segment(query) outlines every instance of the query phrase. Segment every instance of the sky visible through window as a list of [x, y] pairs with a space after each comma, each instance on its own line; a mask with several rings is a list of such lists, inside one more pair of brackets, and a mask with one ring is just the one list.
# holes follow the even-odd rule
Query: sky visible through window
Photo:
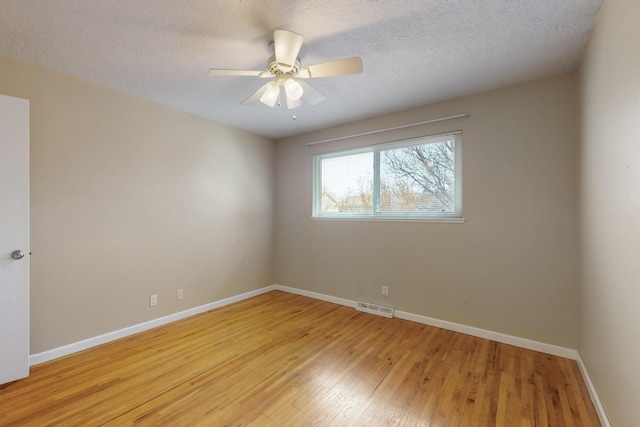
[[368, 189], [370, 193], [373, 187], [373, 162], [374, 156], [373, 152], [372, 152], [323, 159], [322, 164], [322, 182], [323, 192], [328, 193], [337, 200], [341, 200], [352, 195], [360, 194], [362, 190]]

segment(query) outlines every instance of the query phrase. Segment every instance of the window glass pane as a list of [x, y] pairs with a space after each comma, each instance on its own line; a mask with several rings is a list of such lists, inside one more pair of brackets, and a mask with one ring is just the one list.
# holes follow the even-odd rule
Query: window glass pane
[[368, 152], [337, 157], [324, 158], [321, 162], [321, 174], [322, 178], [321, 187], [321, 213], [373, 213], [373, 152]]
[[386, 150], [380, 151], [380, 212], [392, 212], [432, 214], [455, 212], [455, 138], [443, 141]]
[[461, 131], [451, 133], [426, 136], [361, 147], [355, 149], [318, 154], [314, 154], [313, 218], [377, 219], [386, 220], [462, 220], [461, 147]]

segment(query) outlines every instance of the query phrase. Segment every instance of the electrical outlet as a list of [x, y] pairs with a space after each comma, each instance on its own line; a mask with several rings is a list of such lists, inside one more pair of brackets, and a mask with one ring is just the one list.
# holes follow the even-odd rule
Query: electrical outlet
[[183, 300], [184, 296], [184, 290], [182, 289], [178, 289], [176, 294], [177, 300]]
[[383, 286], [382, 287], [382, 295], [384, 296], [388, 296], [389, 287], [385, 285]]
[[157, 294], [152, 294], [154, 295], [150, 295], [149, 304], [150, 308], [151, 307], [157, 306], [158, 302], [157, 298]]

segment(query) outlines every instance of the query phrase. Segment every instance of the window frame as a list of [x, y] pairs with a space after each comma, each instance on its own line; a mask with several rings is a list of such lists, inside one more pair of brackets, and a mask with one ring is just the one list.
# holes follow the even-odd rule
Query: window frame
[[[312, 219], [343, 220], [371, 220], [394, 221], [426, 221], [449, 222], [465, 222], [462, 213], [462, 130], [428, 135], [334, 151], [313, 154]], [[454, 211], [450, 212], [380, 212], [380, 151], [441, 142], [454, 138]], [[326, 213], [322, 212], [322, 161], [326, 159], [366, 153], [373, 152], [373, 213], [353, 212]]]

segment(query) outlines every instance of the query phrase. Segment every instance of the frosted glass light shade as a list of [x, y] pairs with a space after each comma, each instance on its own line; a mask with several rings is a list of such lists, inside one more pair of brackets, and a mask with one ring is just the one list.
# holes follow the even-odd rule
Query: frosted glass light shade
[[303, 93], [303, 89], [301, 85], [297, 81], [292, 78], [286, 80], [284, 85], [287, 97], [293, 100], [299, 100]]
[[280, 88], [277, 83], [273, 82], [273, 84], [269, 86], [265, 93], [261, 96], [260, 101], [264, 104], [270, 107], [274, 107], [279, 97]]

